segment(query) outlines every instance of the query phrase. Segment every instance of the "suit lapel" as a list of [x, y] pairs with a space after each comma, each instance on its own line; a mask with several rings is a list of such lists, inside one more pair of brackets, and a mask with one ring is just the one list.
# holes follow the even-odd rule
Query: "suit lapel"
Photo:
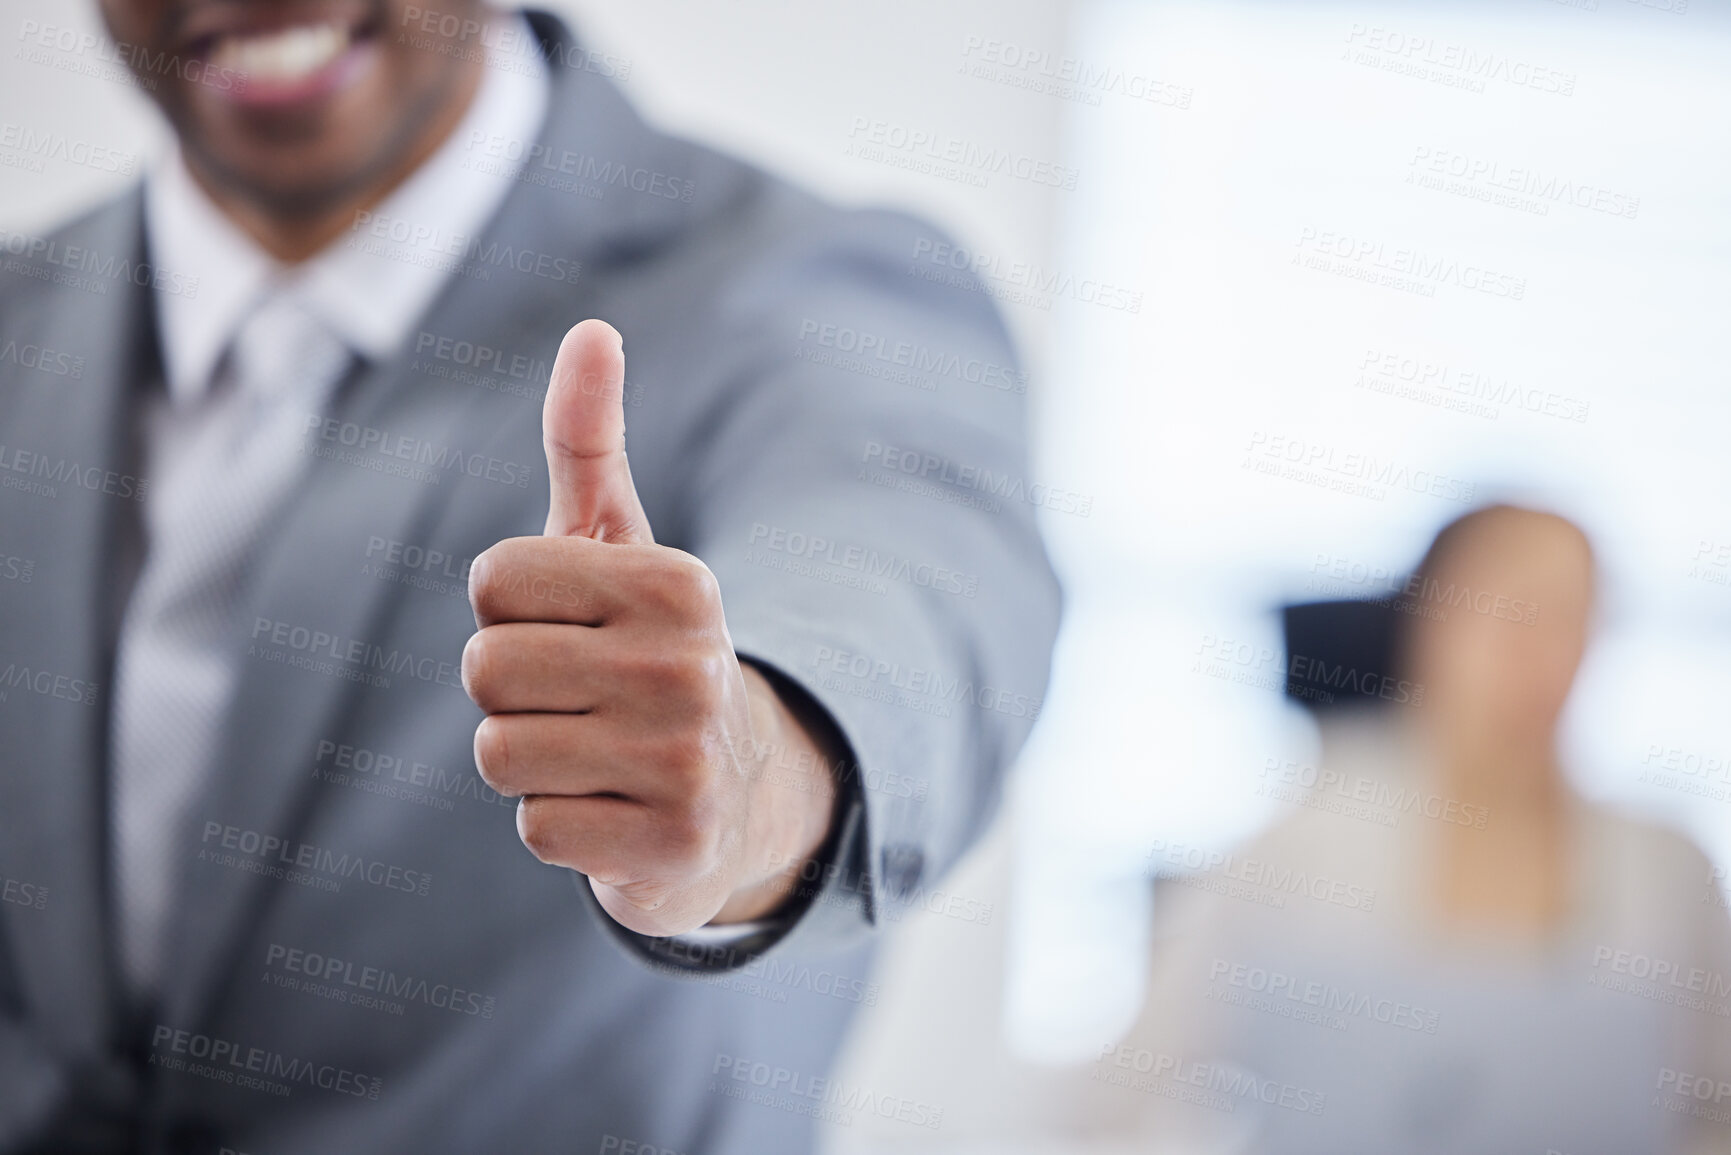
[[[237, 660], [238, 682], [209, 782], [178, 838], [182, 867], [172, 959], [164, 987], [165, 1022], [187, 1024], [215, 994], [240, 939], [282, 881], [237, 869], [194, 869], [207, 823], [214, 822], [297, 843], [308, 822], [314, 782], [309, 774], [319, 737], [335, 733], [358, 694], [384, 692], [272, 659], [299, 655], [270, 643], [268, 630], [257, 645], [245, 643]], [[382, 644], [400, 588], [383, 582], [356, 579], [357, 544], [373, 538], [423, 541], [457, 480], [444, 475], [436, 485], [398, 477], [382, 479], [353, 464], [312, 457], [305, 477], [263, 545], [246, 622], [262, 620], [339, 639], [331, 646]], [[463, 446], [463, 410], [433, 406], [414, 390], [403, 361], [361, 371], [346, 384], [329, 416], [339, 422], [414, 436], [430, 444]], [[321, 662], [342, 667], [328, 646]], [[454, 662], [458, 654], [427, 655]]]
[[[318, 740], [342, 733], [347, 715], [369, 694], [436, 694], [462, 705], [461, 691], [446, 685], [417, 686], [399, 671], [388, 690], [273, 660], [289, 655], [264, 631], [253, 652], [239, 657], [239, 681], [209, 786], [178, 837], [184, 865], [164, 997], [164, 1021], [183, 1027], [208, 1014], [237, 967], [246, 938], [285, 883], [244, 870], [197, 868], [206, 823], [213, 822], [282, 839], [287, 847], [302, 842], [321, 796], [312, 774]], [[352, 463], [315, 457], [288, 507], [267, 533], [247, 620], [325, 634], [335, 640], [320, 661], [358, 673], [368, 669], [333, 656], [349, 644], [385, 647], [405, 589], [394, 583], [356, 577], [362, 547], [372, 538], [427, 543], [450, 502], [467, 486], [492, 484], [433, 464], [418, 467], [439, 476], [437, 483], [383, 474]], [[526, 505], [546, 502], [545, 464], [523, 458], [522, 445], [538, 450], [539, 407], [517, 396], [508, 398], [422, 376], [405, 355], [360, 372], [341, 390], [328, 416], [340, 425], [380, 431], [390, 443], [403, 434], [438, 451], [447, 447], [535, 467], [521, 500]], [[426, 331], [507, 342], [525, 319], [554, 335], [543, 355], [550, 361], [557, 344], [558, 319], [578, 307], [578, 294], [561, 301], [495, 282], [480, 286], [450, 285], [422, 326]], [[421, 652], [410, 638], [402, 645], [416, 657], [458, 665], [461, 654]], [[341, 442], [313, 438], [307, 444], [339, 449]], [[521, 525], [508, 525], [497, 536], [521, 532]]]
[[[4, 326], [7, 341], [30, 342], [83, 360], [77, 377], [22, 371], [11, 376], [0, 400], [0, 442], [9, 486], [0, 493], [0, 544], [34, 564], [29, 583], [7, 582], [0, 592], [0, 671], [10, 671], [0, 707], [0, 749], [5, 751], [0, 784], [0, 873], [47, 890], [41, 909], [6, 907], [8, 937], [31, 1016], [53, 1049], [82, 1054], [103, 1046], [112, 1022], [110, 947], [104, 923], [107, 906], [106, 744], [116, 622], [130, 579], [126, 544], [140, 531], [135, 445], [131, 441], [133, 403], [157, 365], [149, 294], [127, 277], [96, 275], [77, 285], [37, 291]], [[87, 249], [99, 271], [143, 267], [139, 200], [136, 194], [63, 232], [59, 244]]]

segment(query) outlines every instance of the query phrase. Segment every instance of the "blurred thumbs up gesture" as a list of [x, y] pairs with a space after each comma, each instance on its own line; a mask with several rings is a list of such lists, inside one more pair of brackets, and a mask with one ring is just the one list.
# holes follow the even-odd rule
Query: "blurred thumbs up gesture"
[[[475, 758], [480, 775], [502, 795], [518, 797], [518, 835], [538, 859], [586, 874], [603, 908], [622, 925], [645, 935], [672, 936], [709, 923], [749, 920], [771, 912], [795, 890], [799, 871], [828, 836], [836, 791], [823, 752], [759, 672], [740, 663], [733, 650], [715, 577], [696, 556], [655, 544], [625, 454], [623, 340], [606, 322], [587, 320], [570, 329], [560, 345], [545, 400], [542, 427], [552, 489], [544, 535], [504, 539], [474, 559], [469, 592], [478, 627], [462, 654], [464, 688], [487, 715], [475, 732]], [[810, 784], [792, 790], [767, 773], [770, 756], [786, 766], [818, 767]]]

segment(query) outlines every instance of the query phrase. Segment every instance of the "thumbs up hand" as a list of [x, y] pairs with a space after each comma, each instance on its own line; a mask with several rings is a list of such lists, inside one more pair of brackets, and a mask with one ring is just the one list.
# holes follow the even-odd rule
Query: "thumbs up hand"
[[683, 933], [710, 922], [744, 921], [767, 914], [794, 892], [800, 869], [825, 841], [837, 791], [823, 751], [760, 673], [740, 663], [732, 649], [715, 576], [693, 555], [655, 544], [626, 461], [623, 406], [624, 359], [620, 335], [604, 322], [589, 319], [568, 331], [553, 367], [542, 420], [552, 493], [544, 536], [504, 539], [473, 560], [469, 593], [479, 629], [464, 649], [462, 668], [465, 689], [487, 714], [474, 736], [476, 767], [501, 795], [518, 797], [517, 833], [536, 858], [583, 872], [609, 915], [632, 931], [659, 936]]

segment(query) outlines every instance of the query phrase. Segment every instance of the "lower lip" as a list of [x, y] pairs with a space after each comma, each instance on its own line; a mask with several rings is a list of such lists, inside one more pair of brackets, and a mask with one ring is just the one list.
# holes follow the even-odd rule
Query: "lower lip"
[[244, 73], [230, 73], [234, 82], [225, 88], [205, 82], [231, 103], [258, 108], [285, 108], [319, 101], [352, 85], [376, 57], [375, 45], [370, 38], [354, 43], [318, 70], [292, 80], [265, 80]]

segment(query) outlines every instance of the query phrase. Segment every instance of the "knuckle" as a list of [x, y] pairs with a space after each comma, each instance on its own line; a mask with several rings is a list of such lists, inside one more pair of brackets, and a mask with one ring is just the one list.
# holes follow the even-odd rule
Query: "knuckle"
[[486, 549], [471, 560], [468, 578], [468, 594], [472, 609], [478, 616], [489, 617], [498, 610], [501, 543]]
[[689, 664], [693, 673], [694, 683], [689, 689], [705, 713], [718, 709], [723, 699], [729, 675], [737, 661], [730, 650], [725, 652], [706, 646], [696, 654]]
[[663, 851], [672, 861], [688, 868], [699, 867], [711, 858], [716, 835], [709, 817], [709, 809], [703, 805], [688, 803], [669, 808], [663, 815], [660, 834]]
[[682, 704], [701, 708], [710, 693], [711, 674], [710, 665], [701, 654], [677, 653], [666, 658], [660, 678], [664, 694]]
[[510, 784], [509, 748], [504, 720], [495, 716], [487, 716], [477, 727], [474, 740], [474, 753], [477, 770], [482, 779], [498, 794], [508, 796], [516, 793]]
[[621, 656], [622, 672], [645, 685], [653, 693], [659, 694], [679, 676], [678, 671], [679, 660], [671, 650], [661, 645], [634, 649]]
[[701, 560], [692, 555], [670, 549], [663, 564], [657, 566], [652, 584], [654, 593], [668, 607], [695, 617], [705, 616], [720, 605], [719, 585], [713, 574]]
[[721, 604], [721, 594], [718, 580], [706, 564], [696, 557], [688, 555], [689, 563], [684, 580], [687, 584], [688, 590], [692, 604], [706, 612], [718, 610]]
[[474, 702], [484, 709], [489, 709], [495, 664], [494, 645], [487, 629], [482, 629], [471, 636], [465, 645], [461, 660], [461, 680], [465, 690]]
[[542, 863], [553, 864], [558, 856], [561, 842], [559, 829], [553, 812], [541, 798], [524, 798], [519, 803], [517, 811], [517, 826], [520, 839], [528, 850]]
[[630, 664], [635, 678], [655, 701], [690, 707], [699, 705], [705, 695], [710, 677], [709, 666], [702, 655], [677, 643], [645, 649], [634, 655]]
[[546, 557], [544, 544], [548, 538], [506, 538], [487, 548], [470, 561], [468, 583], [469, 600], [477, 617], [483, 624], [508, 619], [522, 612], [522, 592], [526, 579], [534, 574], [533, 565]]
[[706, 788], [710, 765], [708, 745], [700, 728], [694, 725], [681, 725], [661, 738], [656, 753], [656, 760], [663, 773], [674, 780], [682, 797], [688, 797]]

